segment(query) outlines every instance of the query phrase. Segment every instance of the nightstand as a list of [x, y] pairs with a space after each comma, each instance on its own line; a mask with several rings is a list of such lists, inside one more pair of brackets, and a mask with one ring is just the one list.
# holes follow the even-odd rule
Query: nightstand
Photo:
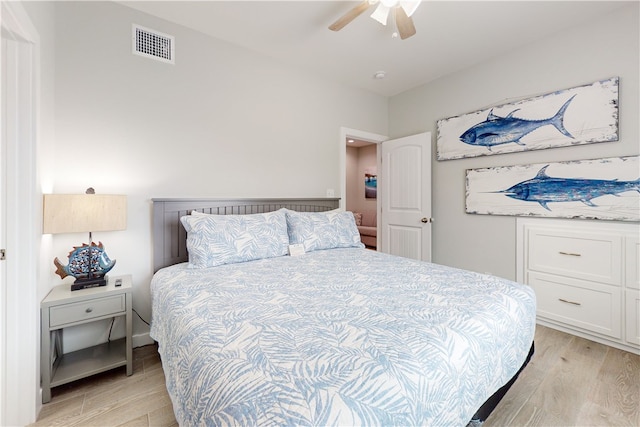
[[[130, 274], [122, 276], [109, 276], [106, 286], [71, 291], [69, 282], [53, 288], [41, 303], [41, 359], [42, 399], [44, 404], [51, 400], [51, 388], [114, 368], [126, 365], [126, 376], [132, 375], [132, 282]], [[120, 339], [64, 354], [62, 340], [64, 328], [122, 316], [124, 316], [126, 325], [126, 336]], [[121, 286], [115, 287], [117, 279], [121, 279]]]

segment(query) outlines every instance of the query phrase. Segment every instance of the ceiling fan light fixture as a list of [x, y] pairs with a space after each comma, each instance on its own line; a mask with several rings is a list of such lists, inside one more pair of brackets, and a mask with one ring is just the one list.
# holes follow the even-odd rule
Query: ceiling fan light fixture
[[392, 8], [396, 6], [398, 4], [399, 0], [380, 0], [380, 2], [388, 8]]
[[371, 15], [371, 19], [372, 18], [381, 24], [386, 26], [390, 10], [391, 9], [382, 2], [380, 2], [374, 11]]
[[411, 17], [419, 5], [422, 0], [379, 0], [378, 5], [371, 16], [372, 18], [383, 25], [387, 25], [389, 15], [392, 9], [396, 7], [402, 7], [407, 17]]
[[420, 4], [421, 0], [400, 0], [399, 2], [401, 7], [402, 7], [408, 17], [411, 17]]

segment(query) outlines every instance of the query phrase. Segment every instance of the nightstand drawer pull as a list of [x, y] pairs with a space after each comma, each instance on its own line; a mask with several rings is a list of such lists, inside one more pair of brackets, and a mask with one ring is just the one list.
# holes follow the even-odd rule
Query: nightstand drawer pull
[[581, 306], [581, 303], [570, 301], [561, 298], [557, 299], [561, 302], [578, 306]]
[[579, 257], [582, 255], [580, 253], [576, 253], [561, 251], [559, 251], [559, 254], [563, 255]]
[[94, 310], [93, 309], [92, 307], [88, 307], [85, 311], [86, 313], [90, 313]]

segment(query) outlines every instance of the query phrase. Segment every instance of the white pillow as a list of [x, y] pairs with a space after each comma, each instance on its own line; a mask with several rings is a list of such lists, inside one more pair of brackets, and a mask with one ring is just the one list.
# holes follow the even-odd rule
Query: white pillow
[[260, 214], [238, 215], [224, 215], [194, 214], [181, 217], [181, 221], [187, 232], [187, 246], [190, 268], [206, 268], [226, 264], [242, 262], [287, 255], [289, 240], [285, 212], [282, 208], [278, 211]]
[[356, 226], [353, 213], [348, 211], [332, 210], [334, 211], [313, 213], [307, 212], [297, 212], [286, 209], [286, 218], [288, 229], [290, 244], [303, 244], [306, 252], [325, 249], [350, 247], [365, 248], [360, 239], [360, 235]]

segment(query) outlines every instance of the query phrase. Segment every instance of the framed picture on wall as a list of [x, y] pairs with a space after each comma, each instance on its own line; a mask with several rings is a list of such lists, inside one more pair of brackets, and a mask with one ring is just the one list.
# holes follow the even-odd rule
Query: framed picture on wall
[[497, 167], [466, 170], [466, 212], [473, 214], [528, 216], [631, 221], [640, 221], [640, 156], [625, 157]]
[[377, 173], [376, 168], [365, 168], [364, 178], [365, 198], [368, 199], [377, 199]]
[[437, 122], [437, 159], [443, 160], [499, 154], [612, 141], [618, 140], [618, 76], [609, 79], [526, 99], [513, 103], [500, 105], [455, 117], [443, 119]]

